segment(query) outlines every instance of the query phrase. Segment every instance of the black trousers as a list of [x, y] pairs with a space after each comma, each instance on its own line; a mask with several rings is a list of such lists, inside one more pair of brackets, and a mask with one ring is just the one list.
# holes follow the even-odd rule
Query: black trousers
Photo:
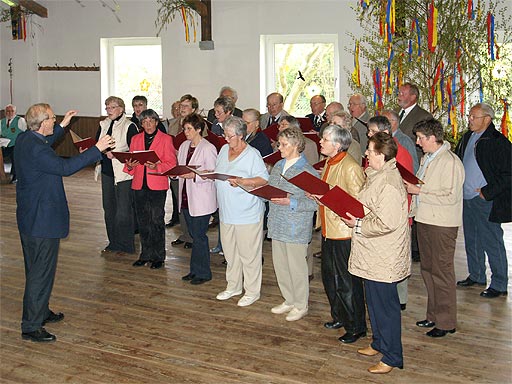
[[351, 275], [348, 271], [348, 260], [350, 255], [351, 245], [351, 240], [339, 240], [325, 239], [322, 243], [322, 251], [321, 266], [322, 280], [331, 308], [332, 319], [343, 323], [346, 332], [353, 333], [359, 333], [367, 330], [363, 286], [362, 279], [356, 276]]
[[164, 261], [166, 256], [165, 245], [165, 223], [164, 218], [165, 214], [164, 210], [167, 190], [151, 190], [142, 188], [141, 190], [134, 190], [134, 195], [136, 214], [138, 222], [140, 240], [141, 242], [141, 250], [140, 259], [150, 261]]
[[108, 248], [114, 251], [120, 251], [130, 253], [135, 253], [134, 235], [133, 193], [131, 187], [131, 180], [120, 182], [115, 185], [113, 177], [101, 174], [102, 186], [102, 198], [105, 224], [109, 243]]
[[25, 276], [26, 280], [23, 301], [23, 311], [21, 327], [22, 332], [31, 332], [37, 330], [42, 326], [42, 322], [50, 315], [49, 302], [54, 282], [57, 263], [60, 239], [34, 237], [20, 233], [20, 237], [23, 251], [25, 270]]

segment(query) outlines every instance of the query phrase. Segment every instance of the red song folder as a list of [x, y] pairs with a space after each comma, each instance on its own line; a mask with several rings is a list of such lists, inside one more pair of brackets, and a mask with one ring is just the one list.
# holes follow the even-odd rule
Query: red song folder
[[177, 152], [182, 143], [186, 141], [186, 136], [183, 131], [172, 138], [173, 142], [173, 145], [176, 151]]
[[273, 198], [283, 198], [287, 197], [288, 193], [276, 187], [266, 184], [266, 185], [259, 187], [255, 188], [251, 190], [241, 186], [239, 186], [247, 192], [259, 197], [261, 197], [265, 199], [270, 200]]
[[320, 161], [314, 164], [313, 163], [313, 168], [318, 169], [316, 170], [321, 170], [325, 165], [327, 159], [324, 159]]
[[112, 152], [112, 155], [121, 162], [124, 163], [130, 159], [134, 160], [138, 160], [140, 164], [144, 164], [147, 162], [157, 163], [160, 159], [152, 149], [148, 151], [144, 151], [122, 152]]
[[200, 167], [201, 166], [195, 165], [187, 165], [189, 166], [182, 165], [178, 165], [164, 172], [148, 172], [148, 174], [173, 177], [187, 174], [191, 172], [193, 172], [192, 169], [196, 169]]
[[96, 140], [91, 137], [90, 137], [83, 139], [80, 136], [70, 129], [69, 131], [72, 139], [73, 143], [79, 151], [81, 147], [83, 151], [84, 150], [88, 149], [96, 144]]
[[275, 165], [278, 161], [282, 159], [282, 156], [280, 151], [279, 150], [275, 152], [274, 152], [271, 154], [267, 155], [262, 158], [264, 162], [265, 163], [271, 165]]
[[189, 169], [199, 176], [206, 179], [220, 180], [225, 181], [229, 179], [235, 179], [237, 176], [226, 174], [213, 172], [205, 171], [199, 171], [195, 169], [191, 168]]
[[303, 132], [308, 132], [313, 130], [314, 131], [315, 130], [312, 122], [311, 119], [310, 119], [306, 117], [298, 117], [297, 119], [299, 123], [300, 127]]
[[278, 125], [279, 124], [276, 123], [272, 124], [266, 128], [261, 131], [272, 141], [277, 141], [277, 136], [279, 132]]
[[331, 190], [326, 193], [319, 201], [339, 216], [349, 220], [349, 218], [345, 213], [348, 212], [358, 218], [364, 217], [364, 210], [363, 206], [360, 202], [338, 186], [334, 186]]
[[397, 161], [396, 164], [398, 170], [403, 180], [409, 183], [414, 184], [424, 184], [424, 182], [418, 178]]
[[218, 153], [224, 145], [228, 143], [227, 142], [224, 137], [215, 134], [209, 130], [208, 129], [206, 139], [216, 147]]
[[304, 171], [303, 172], [289, 179], [282, 175], [281, 176], [290, 183], [295, 185], [301, 189], [311, 194], [316, 195], [324, 195], [330, 190], [330, 186], [324, 181], [314, 176], [308, 172]]

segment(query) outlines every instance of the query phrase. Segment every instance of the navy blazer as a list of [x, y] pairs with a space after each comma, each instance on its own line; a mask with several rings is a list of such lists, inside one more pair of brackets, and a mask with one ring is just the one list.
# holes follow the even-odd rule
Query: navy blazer
[[56, 123], [53, 135], [44, 137], [28, 130], [18, 136], [15, 148], [15, 164], [18, 181], [16, 185], [16, 191], [17, 209], [16, 213], [19, 232], [30, 236], [44, 238], [65, 238], [69, 232], [69, 212], [62, 177], [72, 175], [89, 164], [101, 160], [101, 154], [97, 147], [93, 146], [84, 152], [74, 157], [68, 158], [59, 157], [50, 146], [64, 134], [64, 129]]

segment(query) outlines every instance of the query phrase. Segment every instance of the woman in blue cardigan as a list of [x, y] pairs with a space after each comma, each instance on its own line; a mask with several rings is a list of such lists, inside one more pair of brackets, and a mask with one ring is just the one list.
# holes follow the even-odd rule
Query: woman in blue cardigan
[[302, 153], [305, 147], [305, 138], [300, 129], [288, 128], [279, 133], [277, 137], [277, 145], [283, 159], [276, 163], [269, 178], [269, 184], [273, 186], [289, 192], [286, 198], [271, 198], [268, 220], [268, 235], [272, 240], [272, 248], [273, 262], [278, 284], [285, 301], [271, 310], [275, 314], [287, 314], [286, 321], [298, 321], [307, 314], [309, 290], [308, 269], [306, 260], [308, 244], [311, 240], [313, 221], [313, 215], [317, 208], [315, 201], [306, 197], [304, 191], [286, 181], [281, 175], [291, 178], [305, 171], [318, 177], [318, 173], [308, 162]]

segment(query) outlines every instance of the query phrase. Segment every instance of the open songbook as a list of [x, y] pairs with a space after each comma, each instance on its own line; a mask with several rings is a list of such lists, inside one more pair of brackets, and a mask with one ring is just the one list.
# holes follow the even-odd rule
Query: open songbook
[[96, 144], [96, 140], [91, 137], [90, 137], [83, 139], [80, 136], [70, 129], [69, 132], [71, 136], [73, 143], [78, 150], [80, 150], [80, 147], [83, 151], [84, 150], [88, 149]]
[[276, 187], [266, 184], [266, 185], [252, 189], [247, 188], [240, 185], [239, 186], [247, 192], [259, 197], [269, 200], [273, 198], [284, 198], [288, 196], [287, 192]]
[[112, 155], [122, 163], [126, 163], [130, 159], [139, 161], [140, 164], [144, 164], [147, 162], [156, 163], [160, 160], [156, 153], [152, 149], [147, 151], [143, 151], [123, 152], [117, 152], [111, 151]]
[[193, 170], [193, 169], [197, 169], [201, 166], [195, 165], [178, 165], [164, 172], [148, 172], [148, 174], [154, 175], [165, 176], [174, 177], [187, 174], [194, 171]]
[[225, 181], [229, 179], [234, 179], [239, 176], [220, 173], [218, 173], [211, 171], [200, 171], [196, 169], [190, 169], [191, 171], [195, 173], [199, 176], [206, 179], [219, 180]]
[[288, 179], [283, 175], [280, 175], [291, 183], [305, 191], [313, 195], [318, 195], [322, 196], [319, 201], [338, 215], [348, 219], [346, 212], [348, 212], [354, 216], [360, 218], [364, 217], [364, 207], [361, 202], [360, 202], [338, 186], [331, 187], [324, 181], [305, 171], [292, 178]]

